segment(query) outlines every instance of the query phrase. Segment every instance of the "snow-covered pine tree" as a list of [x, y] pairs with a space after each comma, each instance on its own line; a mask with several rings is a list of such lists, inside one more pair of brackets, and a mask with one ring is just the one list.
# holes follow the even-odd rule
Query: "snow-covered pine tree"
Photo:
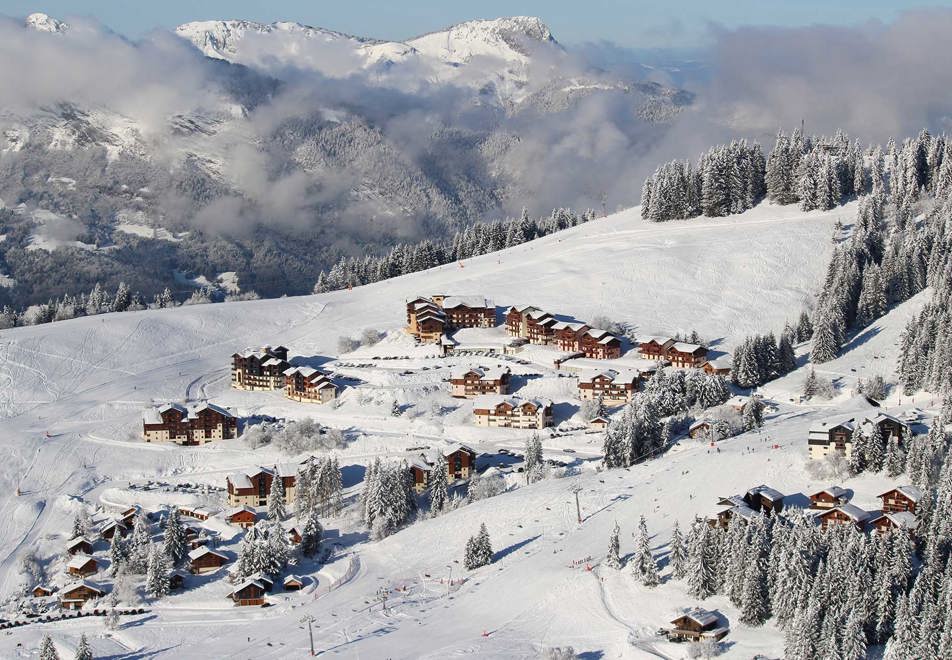
[[182, 524], [178, 508], [173, 506], [170, 510], [167, 519], [163, 538], [164, 548], [172, 564], [179, 562], [187, 554], [188, 550], [186, 536], [184, 528]]
[[781, 375], [785, 375], [796, 369], [796, 358], [790, 337], [786, 332], [780, 338], [777, 349]]
[[39, 660], [59, 660], [59, 656], [52, 640], [49, 634], [46, 634], [42, 640], [39, 650]]
[[750, 396], [742, 408], [742, 418], [745, 430], [749, 431], [763, 426], [763, 416], [764, 404], [758, 397]]
[[485, 523], [482, 523], [479, 531], [475, 536], [471, 537], [467, 543], [464, 564], [467, 570], [473, 570], [482, 566], [492, 563], [493, 559], [493, 552], [489, 535]]
[[713, 538], [716, 533], [709, 525], [702, 521], [696, 521], [692, 527], [689, 543], [687, 572], [689, 591], [691, 595], [702, 600], [714, 594], [716, 589], [716, 578], [715, 569], [717, 561], [716, 545]]
[[159, 599], [168, 594], [170, 589], [169, 582], [169, 573], [170, 569], [165, 552], [158, 545], [153, 545], [150, 551], [147, 567], [146, 582], [146, 588], [149, 594], [155, 599]]
[[127, 544], [117, 529], [111, 543], [109, 556], [110, 560], [110, 575], [115, 577], [126, 562], [128, 558], [128, 553]]
[[150, 524], [144, 515], [140, 513], [136, 515], [131, 535], [126, 548], [126, 566], [130, 572], [138, 574], [144, 573], [147, 567], [148, 555], [151, 549], [151, 537]]
[[543, 478], [545, 467], [541, 438], [537, 433], [533, 433], [526, 441], [525, 454], [525, 467], [526, 483], [530, 484]]
[[672, 577], [679, 580], [684, 578], [687, 569], [688, 557], [687, 549], [677, 519], [673, 525], [671, 541], [669, 543], [669, 564], [672, 570]]
[[448, 467], [444, 456], [440, 453], [430, 471], [430, 507], [431, 515], [435, 517], [441, 514], [446, 506], [448, 498]]
[[318, 551], [323, 535], [323, 528], [318, 518], [317, 510], [313, 508], [307, 514], [301, 534], [301, 542], [299, 546], [301, 553], [306, 557], [312, 557]]
[[886, 444], [882, 434], [878, 425], [872, 424], [869, 431], [866, 435], [865, 446], [865, 461], [867, 469], [877, 472], [881, 472], [885, 464], [886, 452]]
[[294, 509], [295, 517], [299, 520], [304, 520], [310, 512], [315, 506], [314, 498], [315, 490], [312, 478], [315, 473], [314, 471], [315, 467], [314, 462], [310, 461], [299, 466], [295, 478], [295, 490]]
[[287, 517], [286, 505], [284, 500], [285, 494], [283, 483], [283, 479], [276, 465], [273, 469], [273, 476], [269, 493], [267, 500], [267, 511], [269, 520], [280, 521]]
[[636, 545], [635, 557], [633, 563], [633, 572], [637, 580], [649, 588], [657, 586], [660, 582], [658, 565], [650, 549], [650, 540], [644, 516], [641, 516], [639, 522], [639, 530]]
[[803, 396], [808, 399], [816, 395], [818, 391], [818, 380], [814, 369], [811, 366], [811, 368], [803, 382], [802, 391]]
[[609, 546], [604, 563], [605, 566], [612, 569], [617, 569], [621, 568], [620, 549], [620, 529], [616, 520], [609, 542]]
[[887, 443], [887, 449], [884, 464], [884, 468], [888, 476], [895, 477], [901, 474], [905, 469], [905, 450], [900, 446], [899, 437], [891, 433]]
[[93, 652], [87, 638], [86, 634], [82, 633], [79, 639], [74, 656], [74, 660], [94, 660]]
[[840, 339], [842, 335], [842, 329], [839, 323], [838, 314], [832, 310], [824, 308], [818, 310], [812, 342], [811, 353], [811, 359], [814, 364], [820, 364], [833, 360], [838, 356], [840, 348]]

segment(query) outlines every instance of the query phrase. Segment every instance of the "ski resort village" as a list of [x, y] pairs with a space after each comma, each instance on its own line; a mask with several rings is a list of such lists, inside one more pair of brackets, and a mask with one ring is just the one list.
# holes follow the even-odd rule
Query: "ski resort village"
[[[16, 23], [0, 16], [0, 92], [16, 91], [0, 102], [0, 552], [0, 660], [283, 660], [296, 658], [613, 660], [617, 659], [952, 660], [952, 141], [865, 88], [846, 114], [871, 133], [853, 137], [816, 119], [766, 112], [765, 100], [801, 111], [797, 95], [823, 107], [839, 90], [824, 56], [796, 58], [822, 64], [824, 88], [817, 97], [791, 66], [770, 86], [746, 69], [784, 64], [783, 27], [714, 26], [712, 62], [640, 60], [607, 42], [566, 50], [535, 17], [472, 21], [401, 42], [363, 38], [289, 22], [200, 21], [136, 41], [84, 18], [70, 25], [38, 13]], [[877, 13], [860, 39], [830, 28], [850, 58], [835, 73], [927, 107], [928, 120], [947, 126], [946, 99], [916, 93], [908, 79], [928, 68], [947, 96], [945, 56], [926, 36], [952, 29], [952, 11], [920, 20], [929, 67], [904, 57], [910, 31], [891, 36]], [[884, 43], [902, 72], [882, 80], [857, 68]], [[700, 79], [719, 90], [713, 99], [674, 86]], [[56, 73], [55, 82], [32, 83], [39, 65]], [[75, 60], [95, 70], [74, 84]]]

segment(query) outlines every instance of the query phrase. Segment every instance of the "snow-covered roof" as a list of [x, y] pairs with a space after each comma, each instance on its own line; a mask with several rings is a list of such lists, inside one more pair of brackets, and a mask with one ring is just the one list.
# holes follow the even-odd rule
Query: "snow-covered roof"
[[299, 374], [303, 377], [306, 378], [316, 373], [324, 373], [312, 367], [306, 366], [298, 366], [289, 368], [282, 372], [284, 376], [290, 376], [295, 374]]
[[226, 518], [230, 518], [239, 513], [244, 512], [249, 512], [256, 515], [256, 511], [252, 508], [246, 505], [242, 506], [233, 508], [226, 512]]
[[556, 331], [560, 330], [569, 329], [575, 332], [577, 332], [587, 327], [587, 325], [583, 323], [579, 322], [566, 322], [565, 321], [556, 323], [551, 327]]
[[901, 512], [885, 513], [880, 517], [884, 517], [888, 519], [897, 527], [901, 529], [910, 530], [915, 529], [918, 524], [918, 519], [914, 513], [906, 511]]
[[92, 541], [84, 536], [80, 536], [72, 539], [67, 543], [66, 548], [70, 549], [84, 543], [92, 545]]
[[453, 370], [451, 373], [451, 379], [462, 379], [471, 373], [475, 374], [480, 380], [500, 380], [504, 374], [509, 374], [511, 371], [509, 367], [497, 367], [488, 368], [482, 367], [472, 367], [466, 368], [460, 367]]
[[699, 625], [703, 627], [716, 623], [719, 619], [715, 613], [699, 608], [695, 608], [683, 614], [682, 616], [686, 616]]
[[458, 307], [481, 308], [494, 308], [495, 307], [492, 301], [484, 297], [475, 295], [453, 295], [445, 298], [442, 307], [445, 309], [450, 309]]
[[855, 418], [851, 417], [838, 416], [821, 421], [816, 425], [811, 427], [809, 431], [810, 435], [816, 433], [826, 435], [832, 429], [838, 427], [842, 427], [850, 431], [854, 430], [855, 426]]
[[91, 556], [83, 554], [77, 554], [72, 557], [67, 564], [68, 568], [75, 569], [81, 569], [88, 563], [91, 561], [96, 562], [95, 558]]
[[707, 360], [704, 364], [709, 364], [713, 367], [719, 369], [732, 367], [732, 359], [730, 355], [725, 355], [716, 358]]
[[657, 336], [645, 336], [639, 338], [639, 344], [647, 344], [653, 342], [662, 346], [669, 343], [673, 343], [675, 340], [669, 337]]
[[188, 414], [187, 408], [183, 405], [176, 403], [170, 402], [158, 407], [159, 414], [167, 412], [171, 410], [175, 410], [183, 414]]
[[757, 494], [772, 502], [775, 502], [783, 499], [784, 495], [775, 489], [763, 484], [752, 488], [748, 492], [749, 496]]
[[250, 586], [257, 586], [260, 590], [265, 590], [265, 586], [259, 580], [251, 578], [247, 578], [236, 585], [232, 591], [227, 595], [230, 597], [238, 593], [244, 589]]
[[96, 584], [85, 580], [80, 580], [67, 585], [61, 592], [61, 597], [65, 597], [70, 593], [78, 589], [83, 587], [101, 594], [105, 593], [103, 589]]
[[421, 455], [420, 456], [416, 456], [408, 458], [408, 463], [410, 467], [414, 467], [422, 471], [427, 472], [432, 471], [433, 465], [429, 463], [425, 456]]
[[914, 503], [917, 503], [923, 496], [922, 490], [913, 485], [900, 485], [883, 493], [878, 497], [882, 497], [893, 490], [895, 490], [899, 492]]
[[693, 431], [703, 426], [711, 426], [711, 421], [707, 419], [699, 419], [689, 426], [689, 431]]
[[842, 487], [836, 486], [830, 486], [814, 493], [813, 495], [826, 494], [833, 498], [838, 499], [846, 496], [848, 491]]
[[539, 408], [543, 408], [552, 404], [546, 399], [523, 399], [515, 396], [499, 395], [481, 395], [473, 398], [473, 409], [493, 409], [502, 404], [507, 403], [513, 407], [519, 407], [529, 403]]
[[454, 443], [442, 450], [443, 456], [449, 456], [456, 452], [461, 451], [465, 453], [471, 453], [475, 454], [474, 450], [467, 446], [460, 443]]
[[718, 503], [722, 506], [728, 506], [732, 507], [741, 506], [747, 506], [747, 503], [741, 495], [732, 495], [732, 496], [721, 498]]
[[[862, 522], [868, 519], [870, 515], [870, 513], [852, 504], [847, 503], [838, 506], [831, 510], [832, 511], [839, 510], [857, 523]], [[823, 515], [830, 513], [826, 512], [826, 514], [820, 514]]]
[[863, 422], [866, 423], [878, 424], [884, 421], [890, 421], [904, 427], [908, 427], [908, 423], [896, 416], [880, 411], [878, 411], [876, 415], [871, 417], [867, 417]]
[[265, 474], [274, 475], [276, 470], [279, 476], [284, 477], [297, 476], [297, 466], [294, 464], [279, 464], [272, 467], [257, 466], [254, 471], [233, 473], [229, 474], [226, 478], [237, 488], [252, 488], [251, 477], [261, 474]]
[[303, 579], [297, 575], [291, 574], [285, 577], [282, 584], [287, 585], [293, 583], [303, 584]]
[[675, 342], [671, 348], [679, 352], [692, 354], [700, 350], [707, 350], [702, 346], [700, 345], [682, 342]]
[[227, 561], [226, 556], [211, 549], [206, 546], [202, 546], [190, 551], [188, 554], [189, 559], [193, 561], [209, 554], [213, 555]]

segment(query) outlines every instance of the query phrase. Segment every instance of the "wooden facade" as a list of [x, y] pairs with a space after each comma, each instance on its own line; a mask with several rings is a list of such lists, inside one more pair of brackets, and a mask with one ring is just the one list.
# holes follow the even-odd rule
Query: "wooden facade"
[[528, 400], [515, 397], [491, 396], [483, 396], [475, 398], [473, 411], [475, 423], [479, 426], [528, 429], [541, 429], [552, 425], [552, 403], [547, 400]]
[[670, 347], [674, 345], [675, 340], [670, 338], [654, 337], [650, 337], [639, 343], [639, 356], [643, 359], [659, 361], [667, 360], [667, 352]]
[[907, 511], [893, 512], [883, 513], [870, 522], [870, 526], [873, 531], [877, 533], [884, 534], [894, 531], [905, 531], [912, 535], [916, 535], [918, 531], [918, 520], [915, 514]]
[[262, 606], [265, 602], [265, 587], [259, 580], [246, 580], [236, 586], [234, 590], [227, 596], [234, 601], [236, 606]]
[[276, 475], [280, 476], [284, 490], [284, 502], [290, 504], [294, 502], [295, 496], [296, 470], [288, 466], [276, 466], [271, 468], [259, 467], [252, 473], [234, 473], [226, 477], [226, 486], [229, 504], [234, 507], [246, 507], [265, 506], [271, 489], [272, 482]]
[[811, 504], [811, 508], [818, 509], [830, 509], [848, 502], [848, 492], [844, 489], [837, 486], [833, 486], [811, 494], [809, 497]]
[[76, 610], [81, 609], [86, 602], [100, 598], [105, 595], [105, 592], [97, 586], [85, 581], [81, 581], [64, 589], [60, 593], [60, 605], [62, 609], [71, 609]]
[[311, 367], [293, 367], [284, 372], [286, 397], [295, 401], [313, 403], [327, 403], [337, 398], [338, 388], [325, 372]]
[[85, 537], [78, 537], [69, 541], [66, 546], [68, 554], [73, 555], [80, 554], [91, 555], [93, 552], [93, 546], [91, 541]]
[[228, 558], [225, 556], [212, 550], [206, 546], [202, 546], [188, 553], [189, 565], [190, 572], [194, 574], [203, 574], [216, 571], [228, 562]]
[[[475, 451], [464, 445], [458, 444], [441, 451], [446, 464], [447, 474], [447, 483], [451, 484], [457, 480], [468, 479], [475, 473], [476, 459]], [[436, 463], [436, 458], [430, 456], [422, 455], [417, 458], [412, 459], [409, 466], [410, 474], [416, 492], [422, 492], [429, 487], [432, 471]]]
[[887, 513], [904, 512], [916, 513], [918, 504], [922, 497], [922, 493], [920, 489], [914, 486], [899, 486], [877, 496], [882, 500], [882, 510]]
[[848, 459], [852, 453], [852, 435], [856, 427], [854, 418], [829, 420], [811, 428], [808, 437], [809, 458], [813, 460], [819, 460], [834, 452], [840, 453]]
[[726, 636], [729, 632], [729, 628], [719, 626], [719, 618], [715, 613], [697, 608], [676, 618], [670, 622], [672, 627], [668, 634], [669, 638], [676, 641], [694, 641], [704, 638], [719, 640]]
[[258, 518], [255, 510], [247, 506], [242, 506], [231, 511], [226, 514], [226, 521], [231, 524], [235, 525], [242, 528], [246, 528], [253, 527], [256, 523]]
[[282, 346], [274, 347], [266, 346], [258, 350], [247, 349], [243, 352], [232, 354], [231, 379], [232, 388], [247, 390], [274, 390], [281, 389], [284, 385], [283, 373], [289, 367], [288, 360], [288, 349]]
[[36, 585], [30, 592], [33, 597], [38, 598], [50, 597], [53, 593], [52, 589], [44, 585]]
[[190, 410], [179, 404], [170, 403], [159, 408], [143, 422], [143, 435], [146, 442], [172, 442], [182, 445], [200, 445], [213, 440], [230, 439], [237, 437], [238, 431], [238, 418], [226, 409], [207, 403]]
[[474, 368], [454, 372], [451, 376], [450, 380], [452, 396], [459, 398], [471, 398], [482, 395], [490, 394], [507, 395], [509, 391], [511, 373], [509, 367], [499, 367], [490, 369]]
[[67, 571], [70, 575], [82, 577], [87, 577], [96, 574], [100, 568], [98, 561], [94, 557], [86, 555], [74, 555], [67, 564]]
[[630, 402], [634, 395], [638, 391], [641, 380], [640, 376], [633, 372], [606, 371], [587, 377], [580, 377], [578, 384], [578, 395], [581, 400], [594, 400], [600, 397], [607, 405], [620, 405]]
[[817, 518], [820, 522], [822, 528], [825, 529], [832, 525], [848, 525], [852, 524], [862, 531], [871, 514], [851, 504], [843, 504], [833, 508], [825, 510], [821, 513], [817, 514]]
[[423, 343], [438, 343], [445, 332], [463, 328], [490, 328], [496, 326], [496, 312], [494, 304], [488, 299], [477, 296], [455, 296], [436, 295], [429, 297], [418, 297], [407, 301], [406, 310], [407, 332]]

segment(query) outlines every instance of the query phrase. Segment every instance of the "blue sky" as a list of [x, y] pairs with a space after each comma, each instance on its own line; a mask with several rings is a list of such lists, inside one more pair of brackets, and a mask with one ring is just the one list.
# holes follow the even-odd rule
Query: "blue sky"
[[[401, 39], [468, 19], [523, 14], [540, 16], [548, 23], [557, 39], [567, 44], [605, 39], [630, 48], [687, 47], [702, 45], [707, 26], [713, 21], [725, 26], [760, 25], [798, 26], [819, 23], [850, 25], [870, 20], [889, 20], [903, 10], [927, 4], [894, 0], [609, 0], [481, 0], [477, 2], [434, 0], [111, 0], [1, 0], [0, 13], [20, 17], [37, 10], [56, 16], [91, 15], [116, 31], [135, 38], [156, 27], [171, 28], [185, 21], [218, 18], [243, 18], [262, 21], [291, 20], [360, 35], [389, 39]], [[952, 6], [952, 0], [933, 0], [927, 6]]]

